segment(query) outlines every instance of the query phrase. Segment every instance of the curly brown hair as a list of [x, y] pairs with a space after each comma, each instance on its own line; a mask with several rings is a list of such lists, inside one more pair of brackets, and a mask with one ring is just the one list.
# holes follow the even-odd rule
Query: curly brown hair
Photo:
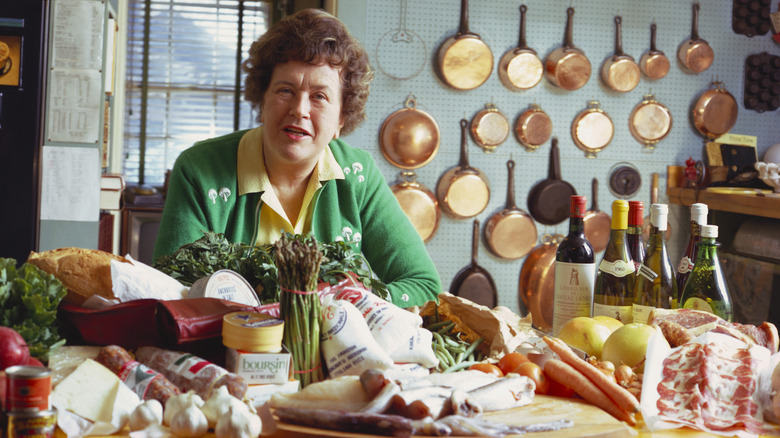
[[369, 64], [368, 54], [359, 41], [353, 37], [340, 20], [324, 11], [317, 9], [305, 9], [282, 19], [253, 43], [249, 51], [249, 57], [242, 64], [243, 71], [247, 73], [245, 84], [245, 100], [249, 101], [255, 110], [262, 111], [263, 99], [276, 66], [291, 61], [300, 61], [315, 65], [327, 62], [331, 66], [341, 70], [342, 90], [342, 105], [341, 114], [344, 120], [344, 125], [341, 130], [342, 135], [350, 133], [365, 119], [365, 106], [369, 93], [369, 86], [374, 74]]

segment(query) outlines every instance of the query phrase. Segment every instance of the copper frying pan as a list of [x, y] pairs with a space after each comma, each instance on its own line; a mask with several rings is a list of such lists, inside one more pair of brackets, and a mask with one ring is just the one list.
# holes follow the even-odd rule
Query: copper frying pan
[[644, 53], [640, 59], [639, 65], [641, 70], [648, 78], [653, 80], [662, 78], [667, 75], [670, 69], [670, 62], [663, 51], [657, 50], [656, 45], [656, 35], [657, 25], [653, 22], [650, 27], [650, 47], [648, 52]]
[[438, 228], [441, 217], [441, 211], [435, 196], [431, 190], [416, 181], [416, 174], [412, 171], [402, 171], [400, 174], [400, 181], [390, 186], [392, 191], [405, 213], [424, 242], [428, 242], [435, 234]]
[[706, 70], [712, 65], [714, 58], [714, 52], [706, 40], [700, 38], [698, 31], [698, 21], [700, 6], [698, 1], [693, 3], [692, 7], [693, 11], [692, 16], [692, 26], [691, 37], [680, 45], [677, 52], [678, 59], [685, 71], [692, 73], [700, 73]]
[[464, 119], [460, 120], [461, 131], [461, 138], [460, 161], [458, 165], [447, 170], [439, 179], [436, 189], [437, 198], [444, 213], [452, 217], [461, 219], [476, 216], [486, 208], [490, 198], [490, 191], [487, 176], [480, 170], [470, 166], [468, 159], [467, 140], [468, 122]]
[[515, 204], [514, 173], [515, 162], [511, 159], [507, 162], [508, 176], [507, 199], [505, 208], [491, 216], [485, 227], [484, 234], [488, 247], [495, 256], [507, 259], [518, 259], [528, 254], [534, 246], [537, 239], [537, 230], [533, 218]]
[[527, 150], [533, 151], [537, 149], [549, 139], [552, 133], [552, 121], [545, 111], [535, 104], [531, 104], [528, 109], [524, 110], [517, 118], [515, 125], [515, 132], [517, 139]]
[[457, 296], [491, 308], [495, 307], [497, 303], [497, 290], [493, 279], [489, 272], [482, 267], [478, 265], [477, 260], [479, 244], [479, 220], [475, 218], [473, 222], [472, 239], [472, 246], [471, 263], [459, 271], [453, 281], [450, 288], [450, 292]]
[[630, 55], [624, 53], [622, 43], [622, 17], [617, 15], [614, 19], [615, 25], [615, 49], [613, 55], [605, 60], [602, 66], [601, 73], [602, 80], [610, 89], [620, 92], [627, 92], [633, 90], [639, 83], [641, 74], [639, 66]]
[[518, 291], [520, 308], [525, 308], [532, 316], [532, 325], [538, 329], [548, 332], [552, 329], [554, 292], [555, 261], [558, 245], [564, 236], [546, 234], [540, 238], [541, 243], [532, 250], [524, 260], [519, 276]]
[[511, 90], [516, 91], [527, 89], [534, 87], [542, 78], [544, 67], [537, 53], [527, 45], [526, 38], [526, 18], [527, 6], [523, 4], [520, 7], [520, 29], [518, 46], [505, 53], [500, 60], [498, 73], [501, 81], [505, 86]]
[[694, 126], [701, 134], [709, 139], [714, 139], [728, 133], [731, 129], [736, 124], [738, 112], [738, 105], [736, 100], [724, 87], [722, 82], [715, 81], [712, 88], [704, 92], [698, 99], [694, 106], [692, 113], [692, 117]]
[[491, 50], [478, 34], [469, 31], [468, 24], [468, 0], [461, 0], [461, 7], [460, 26], [457, 34], [446, 39], [438, 49], [438, 72], [444, 83], [453, 88], [461, 90], [468, 90], [476, 88], [483, 84], [491, 74], [493, 67], [493, 55]]
[[586, 237], [591, 244], [594, 253], [602, 251], [606, 248], [609, 239], [611, 224], [611, 219], [609, 215], [598, 208], [598, 179], [592, 178], [592, 201], [590, 209], [586, 212], [584, 217], [585, 233]]
[[439, 127], [435, 119], [426, 112], [416, 108], [417, 104], [415, 97], [410, 94], [405, 103], [405, 107], [394, 112], [384, 121], [380, 129], [379, 137], [380, 147], [385, 158], [394, 165], [402, 169], [417, 169], [429, 163], [436, 155], [439, 149], [440, 137]]
[[590, 62], [582, 50], [574, 46], [572, 41], [574, 8], [570, 6], [567, 10], [567, 22], [563, 45], [550, 53], [545, 62], [545, 75], [550, 82], [557, 86], [566, 90], [575, 90], [580, 88], [586, 84], [591, 74], [591, 66]]

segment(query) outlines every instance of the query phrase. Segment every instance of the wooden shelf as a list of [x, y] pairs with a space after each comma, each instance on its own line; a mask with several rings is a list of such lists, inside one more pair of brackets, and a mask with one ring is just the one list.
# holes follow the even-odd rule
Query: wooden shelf
[[707, 204], [710, 209], [715, 210], [763, 217], [780, 219], [780, 193], [762, 193], [758, 191], [754, 193], [729, 193], [711, 192], [704, 188], [698, 189], [684, 188], [680, 187], [683, 172], [681, 166], [668, 166], [667, 193], [670, 203], [688, 206], [694, 203], [698, 202]]

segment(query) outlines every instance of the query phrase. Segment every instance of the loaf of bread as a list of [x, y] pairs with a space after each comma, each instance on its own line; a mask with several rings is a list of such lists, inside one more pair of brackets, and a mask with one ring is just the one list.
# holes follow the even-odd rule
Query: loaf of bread
[[129, 263], [125, 258], [108, 252], [97, 250], [72, 247], [67, 247], [47, 251], [30, 253], [27, 262], [53, 275], [63, 283], [68, 292], [63, 302], [80, 305], [88, 298], [94, 295], [98, 295], [108, 299], [115, 298], [112, 289], [111, 269], [110, 264], [111, 260]]

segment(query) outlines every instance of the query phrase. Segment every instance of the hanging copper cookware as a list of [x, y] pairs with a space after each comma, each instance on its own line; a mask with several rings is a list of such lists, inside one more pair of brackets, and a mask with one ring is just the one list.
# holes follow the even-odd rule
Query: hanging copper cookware
[[671, 130], [672, 124], [672, 118], [671, 113], [666, 106], [656, 101], [654, 97], [648, 94], [644, 96], [642, 101], [634, 107], [629, 117], [629, 126], [632, 136], [639, 142], [643, 144], [646, 150], [653, 150], [656, 144], [666, 137]]
[[439, 147], [440, 139], [439, 127], [435, 119], [424, 111], [417, 109], [416, 99], [410, 94], [405, 103], [405, 108], [396, 111], [386, 118], [380, 129], [379, 142], [383, 155], [392, 164], [402, 169], [417, 169], [429, 163], [436, 155]]
[[531, 104], [529, 108], [520, 113], [515, 124], [515, 132], [517, 140], [529, 151], [536, 150], [550, 138], [552, 133], [552, 121], [545, 111], [535, 104]]
[[706, 40], [700, 38], [698, 31], [698, 21], [700, 6], [698, 2], [694, 2], [692, 6], [692, 26], [691, 37], [680, 45], [677, 52], [678, 59], [685, 71], [697, 74], [707, 70], [712, 64], [714, 60], [714, 54], [713, 50]]
[[533, 218], [517, 206], [515, 199], [514, 180], [514, 172], [515, 162], [511, 159], [507, 162], [508, 174], [507, 199], [505, 208], [492, 215], [485, 226], [484, 235], [488, 247], [495, 256], [507, 259], [518, 259], [528, 254], [534, 246], [537, 240], [537, 230]]
[[585, 213], [584, 220], [585, 234], [587, 239], [591, 243], [594, 253], [602, 251], [606, 248], [609, 238], [611, 226], [611, 219], [609, 215], [598, 208], [598, 179], [592, 178], [592, 187], [591, 208]]
[[461, 0], [460, 26], [457, 34], [446, 39], [438, 49], [438, 73], [444, 83], [453, 88], [461, 90], [470, 90], [478, 87], [486, 81], [492, 72], [494, 60], [492, 52], [488, 45], [482, 40], [478, 34], [469, 31], [468, 20], [468, 0]]
[[411, 171], [403, 171], [399, 173], [400, 181], [391, 186], [392, 191], [399, 203], [401, 207], [424, 242], [428, 242], [437, 232], [441, 217], [441, 211], [439, 207], [438, 202], [433, 192], [425, 186], [417, 182], [415, 172]]
[[639, 67], [646, 77], [653, 80], [662, 78], [667, 75], [670, 69], [670, 62], [663, 51], [657, 50], [656, 45], [656, 35], [657, 25], [653, 22], [650, 27], [650, 46], [649, 51], [644, 53], [640, 59]]
[[557, 137], [552, 137], [547, 178], [535, 184], [530, 191], [527, 199], [529, 211], [535, 220], [545, 225], [556, 225], [569, 217], [570, 211], [570, 197], [577, 194], [574, 187], [561, 178], [559, 151]]
[[622, 43], [622, 16], [616, 16], [614, 20], [615, 24], [615, 49], [613, 55], [605, 60], [602, 66], [601, 73], [602, 80], [610, 89], [620, 92], [627, 92], [632, 90], [639, 84], [641, 73], [638, 65], [632, 56], [624, 53]]
[[524, 260], [519, 276], [518, 291], [520, 308], [525, 308], [532, 316], [532, 325], [538, 329], [548, 332], [552, 329], [553, 317], [555, 261], [558, 245], [564, 236], [546, 234], [540, 238], [541, 243], [532, 250]]
[[542, 78], [544, 67], [537, 53], [527, 45], [526, 38], [526, 18], [527, 6], [523, 4], [520, 7], [520, 22], [519, 41], [517, 47], [506, 52], [499, 61], [499, 68], [498, 72], [500, 80], [505, 86], [511, 90], [516, 91], [527, 89], [534, 87]]
[[497, 289], [494, 281], [489, 272], [478, 264], [477, 260], [479, 245], [479, 220], [474, 219], [472, 230], [472, 246], [471, 263], [459, 271], [454, 278], [450, 288], [450, 293], [457, 296], [491, 308], [495, 307], [497, 303]]
[[498, 110], [494, 104], [489, 103], [472, 118], [470, 126], [470, 130], [471, 136], [475, 143], [482, 148], [486, 152], [492, 152], [508, 138], [510, 128], [509, 122], [505, 116]]
[[695, 128], [704, 136], [709, 139], [715, 139], [729, 132], [736, 123], [738, 114], [738, 105], [736, 99], [724, 87], [723, 82], [715, 81], [712, 88], [706, 91], [699, 97], [694, 106], [692, 112], [692, 118]]
[[452, 217], [460, 219], [476, 216], [486, 208], [490, 198], [490, 190], [487, 176], [480, 170], [469, 165], [467, 148], [468, 140], [468, 122], [463, 118], [460, 122], [461, 130], [461, 144], [459, 165], [450, 168], [440, 177], [436, 189], [437, 198], [444, 213]]
[[614, 134], [614, 123], [608, 114], [602, 109], [598, 101], [590, 101], [587, 108], [581, 111], [574, 119], [571, 128], [571, 135], [576, 146], [583, 151], [588, 158], [595, 158], [596, 154], [608, 146], [612, 139]]
[[573, 22], [574, 8], [570, 6], [567, 10], [567, 21], [564, 39], [562, 47], [556, 49], [546, 58], [545, 65], [545, 75], [550, 82], [557, 86], [566, 90], [575, 90], [580, 88], [586, 84], [591, 74], [591, 66], [590, 62], [583, 51], [573, 45]]

